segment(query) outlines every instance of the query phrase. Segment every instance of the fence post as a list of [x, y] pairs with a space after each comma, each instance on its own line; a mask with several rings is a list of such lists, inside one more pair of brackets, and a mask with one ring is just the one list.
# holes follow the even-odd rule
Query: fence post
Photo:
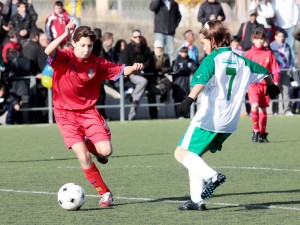
[[119, 84], [120, 96], [121, 94], [120, 99], [120, 121], [125, 121], [125, 104], [124, 89], [124, 76], [122, 75], [119, 80]]
[[48, 120], [49, 124], [53, 124], [53, 113], [52, 98], [52, 88], [49, 88], [47, 89], [48, 93]]

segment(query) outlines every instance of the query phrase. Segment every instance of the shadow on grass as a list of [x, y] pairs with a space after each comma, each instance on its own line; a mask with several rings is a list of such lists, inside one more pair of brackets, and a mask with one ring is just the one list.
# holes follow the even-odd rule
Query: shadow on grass
[[300, 189], [293, 189], [295, 190], [290, 190], [270, 191], [253, 192], [236, 193], [231, 193], [221, 194], [217, 194], [213, 196], [215, 197], [232, 196], [245, 195], [251, 195], [264, 194], [281, 193], [299, 193], [300, 191]]
[[[72, 160], [77, 159], [76, 157], [72, 157], [70, 158], [62, 158], [44, 159], [26, 160], [22, 160], [4, 161], [0, 161], [0, 163], [23, 163], [40, 162], [58, 161], [68, 160]], [[171, 155], [171, 153], [153, 153], [149, 154], [142, 154], [124, 155], [118, 155], [110, 156], [110, 158], [118, 158], [135, 157], [153, 156], [167, 155]]]

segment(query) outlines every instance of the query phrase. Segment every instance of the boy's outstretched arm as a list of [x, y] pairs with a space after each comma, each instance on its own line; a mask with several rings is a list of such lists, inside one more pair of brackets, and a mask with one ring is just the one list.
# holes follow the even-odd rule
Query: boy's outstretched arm
[[141, 63], [135, 63], [131, 66], [125, 66], [124, 71], [124, 76], [128, 76], [135, 72], [140, 71], [144, 69], [144, 65]]
[[61, 44], [64, 39], [70, 35], [75, 31], [76, 27], [75, 21], [72, 19], [67, 25], [65, 28], [65, 29], [64, 33], [54, 40], [46, 47], [45, 52], [48, 56], [53, 57], [57, 48]]

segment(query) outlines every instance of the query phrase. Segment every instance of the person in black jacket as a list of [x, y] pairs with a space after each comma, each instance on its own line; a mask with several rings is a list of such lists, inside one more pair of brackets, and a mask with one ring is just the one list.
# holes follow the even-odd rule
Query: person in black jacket
[[188, 95], [190, 91], [190, 77], [192, 73], [196, 70], [197, 66], [195, 61], [189, 58], [188, 53], [188, 48], [183, 46], [180, 50], [179, 54], [175, 60], [172, 66], [172, 70], [173, 72], [171, 74], [173, 78], [173, 97], [175, 105], [175, 110], [176, 118], [180, 117], [177, 112], [177, 107], [176, 103], [180, 103], [185, 100]]
[[178, 26], [181, 20], [181, 13], [180, 13], [178, 4], [173, 0], [152, 0], [150, 4], [150, 10], [154, 12], [155, 13], [154, 22], [154, 40], [158, 40], [162, 41], [165, 47], [165, 52], [169, 55], [171, 62], [174, 60], [174, 37], [176, 29]]
[[212, 20], [224, 21], [226, 17], [225, 16], [224, 12], [221, 5], [218, 1], [214, 0], [207, 0], [202, 4], [200, 5], [198, 13], [198, 21], [202, 23], [202, 26], [205, 26], [204, 25], [207, 21]]
[[6, 87], [5, 83], [0, 80], [0, 116], [5, 115], [3, 114], [7, 113], [6, 116], [4, 123], [5, 124], [14, 124], [16, 121], [17, 123], [16, 111], [19, 111], [21, 106], [18, 98], [8, 92]]
[[35, 22], [30, 15], [26, 13], [27, 5], [27, 4], [21, 1], [17, 3], [17, 13], [11, 17], [10, 21], [13, 28], [16, 32], [17, 33], [19, 42], [22, 44], [29, 38], [30, 31], [37, 28]]
[[28, 4], [28, 0], [7, 0], [5, 4], [4, 3], [3, 13], [6, 17], [7, 20], [10, 20], [11, 17], [17, 13], [17, 5], [20, 1], [21, 2], [25, 3], [27, 7], [26, 8], [26, 13], [30, 15], [33, 21], [36, 23], [37, 19], [38, 19], [38, 15], [33, 6], [33, 4], [29, 3]]
[[237, 37], [240, 41], [241, 46], [242, 46], [244, 51], [245, 51], [249, 50], [252, 46], [252, 33], [256, 28], [260, 28], [264, 29], [264, 27], [263, 25], [258, 23], [256, 19], [257, 17], [257, 11], [255, 10], [249, 10], [249, 14], [250, 18], [247, 22], [241, 24], [239, 30], [237, 34]]
[[[152, 72], [153, 59], [150, 48], [146, 45], [145, 37], [144, 39], [140, 30], [133, 30], [131, 38], [131, 42], [127, 44], [121, 56], [119, 63], [128, 65], [129, 67], [135, 63], [144, 63], [144, 73]], [[132, 99], [132, 105], [130, 111], [128, 115], [128, 120], [134, 120], [136, 117], [137, 108], [140, 102], [142, 96], [146, 89], [148, 82], [146, 78], [144, 77], [142, 71], [137, 73], [133, 74], [128, 78], [130, 82], [134, 84], [134, 89], [131, 95]]]

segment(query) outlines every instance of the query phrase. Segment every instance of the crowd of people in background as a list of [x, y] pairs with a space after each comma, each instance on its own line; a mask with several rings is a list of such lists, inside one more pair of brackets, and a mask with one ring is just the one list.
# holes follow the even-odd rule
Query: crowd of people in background
[[[131, 107], [127, 116], [127, 120], [136, 120], [142, 96], [146, 96], [149, 104], [149, 118], [158, 119], [158, 108], [154, 103], [174, 103], [175, 118], [181, 118], [176, 112], [177, 103], [182, 102], [187, 96], [190, 91], [190, 83], [191, 75], [196, 71], [202, 60], [199, 56], [199, 48], [194, 44], [196, 36], [192, 29], [188, 29], [182, 34], [184, 41], [175, 50], [174, 37], [182, 17], [177, 3], [173, 0], [152, 0], [149, 4], [149, 9], [154, 13], [154, 43], [150, 43], [139, 28], [132, 30], [130, 38], [125, 37], [115, 41], [112, 31], [102, 33], [101, 28], [97, 27], [93, 28], [97, 38], [94, 44], [93, 54], [115, 63], [123, 63], [129, 66], [135, 63], [144, 63], [144, 70], [125, 79], [125, 88]], [[53, 12], [47, 16], [44, 27], [37, 27], [38, 14], [33, 5], [25, 0], [9, 0], [4, 3], [0, 2], [0, 45], [1, 49], [0, 60], [1, 77], [0, 86], [0, 116], [6, 113], [6, 124], [39, 123], [44, 123], [48, 121], [47, 111], [19, 111], [23, 108], [40, 107], [47, 107], [48, 103], [47, 90], [42, 84], [41, 80], [43, 71], [47, 63], [47, 56], [44, 51], [48, 44], [63, 33], [65, 28], [72, 16], [66, 11], [62, 1], [56, 1], [53, 6]], [[299, 16], [299, 6], [295, 0], [251, 0], [249, 11], [249, 19], [241, 24], [231, 43], [232, 50], [239, 55], [248, 57], [245, 53], [253, 48], [252, 34], [261, 28], [265, 32], [264, 47], [273, 53], [280, 71], [269, 71], [280, 74], [279, 85], [281, 89], [284, 114], [290, 116], [300, 112], [300, 102], [294, 102], [288, 99], [300, 98], [300, 91], [299, 76], [295, 60], [295, 37], [298, 33], [296, 28]], [[204, 26], [207, 21], [214, 20], [225, 21], [226, 17], [220, 2], [213, 0], [206, 0], [199, 8], [197, 19]], [[120, 99], [119, 82], [105, 81], [102, 86], [98, 105], [105, 105], [107, 95]], [[272, 105], [272, 112], [274, 116], [278, 115], [281, 101], [274, 101]], [[68, 38], [62, 43], [61, 48], [72, 48], [72, 44]], [[246, 110], [249, 117], [253, 112], [250, 105], [246, 102]], [[37, 84], [33, 86], [29, 79], [21, 79], [29, 76], [34, 77]], [[101, 108], [100, 113], [108, 120], [105, 109]]]

